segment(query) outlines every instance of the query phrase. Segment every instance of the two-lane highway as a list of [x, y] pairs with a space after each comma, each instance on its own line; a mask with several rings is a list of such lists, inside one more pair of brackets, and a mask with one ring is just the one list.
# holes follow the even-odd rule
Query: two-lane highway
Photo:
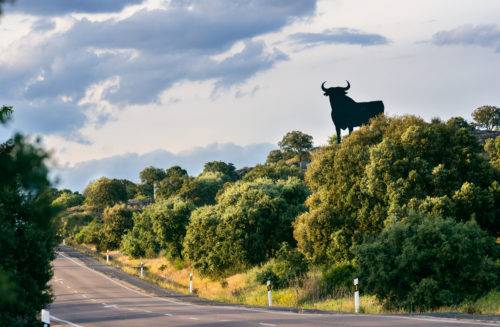
[[184, 296], [170, 293], [100, 263], [67, 247], [61, 247], [54, 263], [54, 276], [52, 283], [56, 298], [49, 310], [54, 321], [73, 326], [242, 326], [468, 326], [500, 326], [494, 322], [484, 322], [469, 320], [444, 319], [428, 317], [334, 314], [299, 313], [207, 303]]

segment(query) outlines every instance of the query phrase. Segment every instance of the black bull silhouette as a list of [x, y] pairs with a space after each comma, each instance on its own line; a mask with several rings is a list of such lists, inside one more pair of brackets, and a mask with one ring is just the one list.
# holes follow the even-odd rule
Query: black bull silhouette
[[332, 109], [331, 116], [336, 129], [337, 139], [337, 143], [340, 143], [341, 139], [340, 133], [342, 129], [348, 128], [350, 134], [353, 130], [353, 128], [368, 123], [370, 119], [384, 112], [384, 105], [382, 101], [360, 102], [356, 102], [345, 94], [350, 87], [349, 81], [347, 81], [347, 87], [337, 87], [325, 88], [325, 82], [322, 83], [321, 87], [324, 92], [324, 95], [329, 97], [330, 103]]

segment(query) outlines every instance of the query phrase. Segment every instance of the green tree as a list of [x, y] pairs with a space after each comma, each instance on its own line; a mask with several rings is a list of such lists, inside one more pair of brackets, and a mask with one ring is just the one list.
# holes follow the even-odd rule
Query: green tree
[[57, 198], [56, 198], [52, 201], [52, 205], [58, 208], [62, 209], [66, 209], [72, 207], [77, 206], [82, 204], [84, 200], [83, 196], [77, 192], [66, 191], [62, 191]]
[[[14, 137], [0, 144], [0, 287], [1, 292], [0, 309], [0, 323], [5, 326], [34, 326], [38, 324], [37, 315], [41, 309], [47, 306], [53, 300], [48, 283], [52, 276], [51, 262], [54, 258], [54, 248], [56, 244], [55, 227], [53, 223], [53, 218], [56, 212], [51, 205], [53, 195], [48, 178], [48, 170], [45, 163], [49, 155], [41, 148], [39, 142], [31, 144], [21, 134], [16, 134]], [[0, 125], [4, 125], [9, 119], [12, 112], [12, 107], [0, 107]]]
[[175, 198], [171, 199], [158, 201], [144, 208], [142, 212], [135, 215], [134, 218], [135, 223], [133, 228], [124, 238], [122, 245], [124, 252], [134, 257], [141, 257], [145, 256], [150, 257], [157, 255], [162, 250], [168, 258], [182, 258], [182, 244], [191, 212], [194, 207], [188, 202]]
[[254, 167], [243, 176], [243, 180], [248, 181], [252, 181], [261, 178], [268, 178], [274, 180], [284, 179], [285, 180], [291, 177], [296, 177], [302, 180], [304, 179], [304, 170], [294, 165], [288, 165], [283, 162], [280, 162], [273, 164], [257, 165]]
[[85, 198], [85, 203], [100, 209], [103, 209], [108, 206], [112, 206], [117, 203], [127, 201], [127, 191], [126, 186], [120, 180], [103, 177], [91, 183], [85, 189], [83, 194]]
[[164, 170], [163, 169], [150, 166], [142, 170], [139, 175], [140, 179], [143, 184], [147, 184], [153, 186], [155, 182], [158, 182], [165, 178], [166, 174]]
[[175, 176], [182, 177], [187, 177], [188, 175], [187, 171], [181, 167], [179, 166], [172, 166], [165, 171], [165, 177], [171, 177]]
[[63, 238], [72, 238], [76, 236], [80, 232], [82, 228], [89, 224], [94, 218], [92, 212], [77, 210], [78, 211], [68, 210], [64, 210], [57, 216], [58, 230], [58, 235]]
[[184, 185], [189, 179], [189, 175], [188, 177], [187, 171], [178, 166], [173, 166], [166, 170], [166, 175], [161, 181], [157, 183], [157, 197], [161, 198], [166, 199], [177, 194]]
[[309, 160], [309, 153], [313, 147], [313, 140], [312, 136], [306, 134], [299, 131], [293, 131], [287, 133], [278, 144], [285, 158], [288, 159], [295, 157], [299, 158], [299, 161]]
[[103, 241], [105, 249], [115, 249], [119, 247], [124, 234], [133, 227], [132, 211], [124, 204], [117, 204], [112, 207], [107, 207], [104, 211], [102, 216], [103, 224], [103, 235], [104, 241]]
[[309, 258], [318, 263], [347, 261], [352, 259], [352, 246], [360, 243], [367, 237], [378, 235], [387, 219], [398, 220], [412, 210], [457, 219], [462, 221], [475, 220], [484, 228], [494, 235], [498, 235], [498, 188], [493, 187], [496, 183], [494, 170], [486, 159], [469, 127], [454, 119], [444, 123], [438, 120], [427, 123], [421, 119], [411, 116], [393, 118], [379, 117], [355, 132], [341, 144], [326, 146], [314, 152], [312, 161], [306, 173], [306, 182], [313, 193], [307, 201], [308, 211], [299, 217], [295, 223], [294, 234], [300, 248]]
[[278, 163], [285, 160], [286, 159], [285, 156], [281, 150], [277, 149], [273, 150], [271, 150], [268, 155], [266, 160], [266, 164], [269, 164]]
[[500, 172], [500, 136], [498, 136], [494, 139], [487, 139], [484, 146], [484, 149], [488, 156], [491, 164], [496, 170]]
[[97, 250], [100, 251], [105, 249], [106, 245], [104, 233], [103, 226], [101, 219], [93, 219], [90, 223], [84, 226], [80, 230], [75, 236], [75, 241], [81, 244], [91, 244], [95, 245]]
[[453, 220], [412, 214], [408, 217], [389, 225], [374, 239], [358, 247], [356, 257], [361, 274], [360, 281], [363, 289], [374, 295], [389, 308], [401, 308], [418, 311], [444, 306], [456, 305], [464, 301], [473, 301], [499, 284], [500, 265], [494, 261], [499, 258], [494, 237], [489, 236], [474, 222], [460, 223]]
[[280, 246], [282, 242], [293, 243], [292, 232], [292, 223], [298, 213], [304, 210], [303, 202], [308, 193], [304, 183], [294, 177], [287, 180], [273, 181], [269, 179], [260, 179], [250, 182], [241, 181], [228, 186], [218, 198], [216, 205], [203, 207], [193, 211], [184, 242], [184, 254], [192, 262], [193, 267], [205, 275], [216, 277], [243, 270], [248, 267], [268, 260]]
[[472, 116], [477, 126], [489, 130], [500, 130], [500, 108], [494, 106], [490, 106], [486, 105], [487, 106], [482, 106], [478, 108], [473, 111]]
[[202, 173], [206, 173], [210, 172], [215, 173], [221, 173], [226, 176], [232, 181], [234, 181], [238, 179], [238, 175], [236, 171], [235, 166], [231, 163], [227, 163], [220, 161], [213, 161], [205, 163], [204, 168]]
[[136, 184], [129, 180], [125, 179], [117, 179], [118, 182], [122, 184], [125, 188], [127, 196], [127, 199], [132, 199], [136, 197], [136, 196], [140, 191], [139, 187]]
[[179, 197], [187, 201], [191, 202], [196, 206], [201, 206], [209, 204], [214, 204], [217, 193], [223, 188], [224, 184], [230, 181], [230, 178], [226, 175], [220, 172], [205, 172], [196, 177], [187, 179], [178, 193]]

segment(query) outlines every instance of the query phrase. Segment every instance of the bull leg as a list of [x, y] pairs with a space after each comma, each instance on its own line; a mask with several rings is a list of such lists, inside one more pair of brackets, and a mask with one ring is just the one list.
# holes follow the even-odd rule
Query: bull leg
[[351, 127], [348, 127], [349, 133], [350, 135], [352, 133], [353, 129], [352, 125]]
[[336, 128], [337, 140], [337, 144], [340, 144], [341, 140], [341, 130], [340, 128]]

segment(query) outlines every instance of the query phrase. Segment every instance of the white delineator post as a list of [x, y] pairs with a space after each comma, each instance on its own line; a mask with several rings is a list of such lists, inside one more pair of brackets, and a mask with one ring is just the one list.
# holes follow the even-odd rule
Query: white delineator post
[[354, 299], [355, 313], [359, 313], [360, 304], [359, 289], [358, 285], [359, 283], [358, 278], [355, 278], [354, 280], [355, 290], [354, 295]]
[[267, 282], [267, 292], [268, 302], [268, 306], [271, 307], [272, 305], [272, 289], [271, 282], [269, 279]]
[[106, 263], [109, 263], [109, 250], [107, 250], [106, 253]]
[[62, 241], [62, 245], [66, 245], [66, 242], [64, 238]]
[[140, 264], [140, 277], [143, 278], [144, 276], [144, 265], [142, 261]]
[[189, 294], [192, 294], [193, 292], [193, 275], [191, 271], [189, 274]]
[[43, 324], [43, 327], [50, 327], [50, 314], [48, 310], [42, 309], [41, 312], [41, 320]]

